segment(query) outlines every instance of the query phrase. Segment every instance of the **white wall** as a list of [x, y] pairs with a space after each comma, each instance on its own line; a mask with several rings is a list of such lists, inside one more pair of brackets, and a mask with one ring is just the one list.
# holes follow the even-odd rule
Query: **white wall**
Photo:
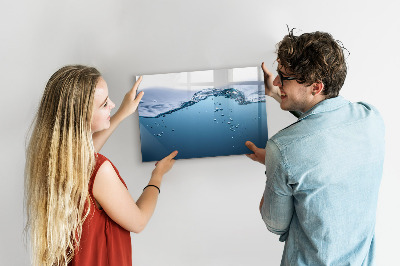
[[[398, 73], [400, 69], [399, 40], [400, 20], [397, 13], [399, 7], [396, 1], [387, 0], [377, 1], [281, 1], [251, 0], [243, 1], [221, 0], [184, 1], [174, 0], [130, 1], [126, 0], [102, 1], [26, 1], [16, 0], [0, 2], [0, 65], [2, 109], [3, 119], [1, 124], [0, 233], [0, 260], [2, 265], [29, 265], [29, 257], [23, 238], [23, 178], [25, 138], [45, 85], [50, 75], [62, 65], [77, 63], [94, 65], [102, 72], [109, 86], [111, 97], [117, 104], [133, 83], [134, 75], [257, 65], [263, 61], [272, 68], [275, 45], [287, 32], [286, 25], [300, 29], [299, 33], [318, 30], [330, 32], [350, 50], [348, 77], [341, 94], [353, 101], [366, 101], [375, 105], [381, 112], [386, 123], [386, 158], [380, 194], [376, 229], [379, 265], [393, 265], [397, 258], [398, 222], [400, 206], [397, 192], [399, 185], [399, 118], [395, 109], [399, 96]], [[157, 209], [147, 228], [139, 235], [133, 235], [133, 263], [140, 266], [164, 265], [279, 265], [283, 245], [276, 236], [266, 230], [258, 212], [258, 204], [264, 188], [264, 168], [243, 156], [231, 156], [177, 161], [172, 171], [165, 177]], [[153, 163], [141, 163], [138, 118], [135, 113], [132, 118], [124, 122], [102, 150], [118, 167], [133, 196], [137, 198], [148, 180], [153, 167]], [[269, 120], [274, 125], [270, 132], [275, 132], [291, 122], [291, 117], [281, 111], [275, 103], [270, 103]]]

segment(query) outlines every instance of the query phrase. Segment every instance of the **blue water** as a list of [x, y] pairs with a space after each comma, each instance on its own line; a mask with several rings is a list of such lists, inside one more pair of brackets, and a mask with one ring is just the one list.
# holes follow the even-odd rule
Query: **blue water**
[[246, 101], [240, 94], [241, 92], [230, 88], [222, 93], [210, 93], [194, 100], [183, 103], [180, 107], [158, 115], [154, 117], [139, 116], [142, 157], [142, 161], [157, 161], [163, 158], [175, 150], [179, 151], [177, 159], [234, 155], [251, 153], [244, 144], [248, 139], [263, 149], [268, 138], [266, 107], [265, 100], [257, 101]]

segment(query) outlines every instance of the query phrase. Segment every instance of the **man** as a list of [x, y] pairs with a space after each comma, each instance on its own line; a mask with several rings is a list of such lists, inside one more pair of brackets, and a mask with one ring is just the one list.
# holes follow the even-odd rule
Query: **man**
[[246, 156], [266, 165], [266, 187], [260, 203], [260, 212], [267, 227], [271, 232], [280, 235], [280, 240], [285, 242], [281, 265], [370, 265], [374, 263], [374, 254], [375, 246], [374, 233], [376, 210], [379, 187], [382, 174], [384, 151], [384, 126], [382, 118], [374, 107], [365, 103], [352, 103], [339, 96], [339, 92], [345, 80], [347, 69], [342, 47], [334, 40], [330, 34], [321, 32], [306, 33], [296, 37], [292, 30], [278, 45], [277, 52], [278, 74], [274, 79], [270, 71], [262, 63], [266, 94], [276, 99], [280, 104], [281, 109], [290, 111], [299, 115], [298, 121], [279, 132], [268, 140], [265, 150], [258, 148], [251, 142], [246, 142], [246, 146], [255, 153]]

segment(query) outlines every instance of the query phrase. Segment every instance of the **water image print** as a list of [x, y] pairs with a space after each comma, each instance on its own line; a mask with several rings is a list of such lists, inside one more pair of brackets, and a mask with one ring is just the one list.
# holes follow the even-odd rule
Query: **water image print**
[[259, 147], [265, 147], [268, 136], [266, 106], [262, 71], [260, 67], [238, 68], [188, 72], [151, 75], [144, 75], [139, 89], [145, 92], [138, 108], [139, 116], [142, 159], [143, 162], [160, 160], [175, 150], [179, 151], [176, 159], [207, 157], [246, 154], [252, 152], [244, 145], [245, 141], [250, 140]]

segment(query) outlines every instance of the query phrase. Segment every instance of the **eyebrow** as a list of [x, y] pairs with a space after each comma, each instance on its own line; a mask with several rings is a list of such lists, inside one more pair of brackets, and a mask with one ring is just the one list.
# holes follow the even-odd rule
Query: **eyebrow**
[[288, 75], [279, 70], [279, 68], [276, 69], [276, 70], [278, 74], [280, 74], [284, 76]]
[[279, 69], [278, 67], [277, 69], [278, 75], [279, 73], [284, 77], [296, 76], [294, 74], [290, 74], [284, 73], [280, 70]]

